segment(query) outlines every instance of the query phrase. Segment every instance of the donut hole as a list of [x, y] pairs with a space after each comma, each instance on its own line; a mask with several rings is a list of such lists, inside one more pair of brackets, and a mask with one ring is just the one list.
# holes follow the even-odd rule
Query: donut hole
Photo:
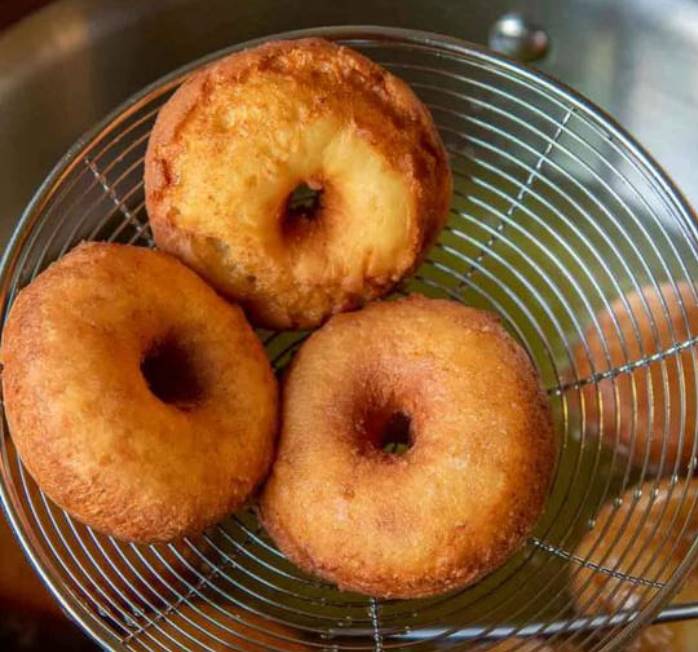
[[174, 338], [167, 338], [153, 344], [146, 353], [141, 363], [141, 372], [151, 392], [162, 402], [184, 410], [190, 409], [199, 403], [204, 393], [202, 378], [196, 367], [192, 353], [181, 342]]
[[365, 442], [369, 448], [389, 455], [400, 456], [405, 454], [413, 446], [412, 420], [410, 416], [401, 410], [383, 409], [369, 411], [364, 417], [362, 427]]
[[322, 211], [324, 190], [322, 185], [316, 182], [302, 182], [296, 186], [286, 200], [282, 217], [282, 232], [285, 237], [297, 237], [303, 235], [318, 219]]

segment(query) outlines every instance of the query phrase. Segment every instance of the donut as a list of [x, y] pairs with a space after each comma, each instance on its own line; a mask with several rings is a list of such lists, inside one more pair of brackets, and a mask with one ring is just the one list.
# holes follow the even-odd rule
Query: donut
[[158, 247], [180, 258], [229, 298], [242, 305], [253, 324], [278, 330], [314, 327], [331, 314], [359, 306], [386, 293], [416, 267], [446, 220], [452, 185], [446, 152], [429, 112], [405, 83], [353, 50], [319, 39], [273, 42], [223, 58], [191, 75], [160, 111], [150, 137], [145, 160], [145, 194], [150, 223]]
[[359, 312], [336, 315], [306, 340], [295, 357], [283, 385], [281, 434], [277, 459], [260, 499], [261, 520], [280, 549], [302, 569], [337, 584], [340, 588], [386, 598], [411, 598], [431, 595], [471, 584], [500, 565], [521, 545], [542, 511], [557, 454], [550, 413], [536, 371], [523, 349], [509, 336], [494, 315], [452, 302], [415, 296], [404, 299], [371, 304]]
[[43, 272], [16, 296], [2, 336], [2, 388], [11, 436], [26, 468], [49, 498], [85, 524], [118, 538], [139, 542], [167, 541], [200, 532], [242, 506], [266, 473], [272, 457], [277, 418], [277, 384], [262, 347], [240, 309], [225, 302], [195, 274], [169, 255], [127, 245], [84, 243]]
[[[626, 491], [622, 496], [618, 508], [611, 500], [602, 507], [595, 519], [597, 526], [586, 534], [575, 548], [575, 558], [588, 564], [584, 566], [574, 565], [569, 584], [579, 614], [589, 616], [611, 615], [620, 610], [631, 610], [642, 606], [640, 599], [648, 600], [654, 597], [656, 590], [631, 580], [640, 577], [662, 583], [669, 581], [678, 564], [685, 558], [698, 533], [698, 479], [680, 480], [672, 490], [670, 481], [665, 479], [657, 483], [650, 481]], [[627, 649], [631, 652], [675, 652], [694, 649], [698, 626], [694, 620], [653, 625], [645, 629]], [[678, 604], [698, 601], [698, 574], [694, 569], [673, 600]], [[599, 571], [598, 567], [626, 575], [631, 579], [625, 579]], [[601, 537], [599, 528], [606, 528]]]
[[298, 633], [274, 621], [228, 604], [217, 604], [198, 599], [180, 604], [177, 609], [167, 613], [166, 617], [154, 625], [147, 621], [143, 623], [141, 628], [129, 643], [130, 648], [136, 652], [150, 652], [156, 642], [156, 649], [184, 649], [199, 652], [222, 652], [232, 650], [243, 652], [262, 652], [270, 650], [281, 652], [306, 652], [313, 649], [301, 642]]
[[[691, 348], [685, 348], [680, 352], [663, 356], [628, 372], [584, 386], [582, 390], [588, 431], [599, 435], [605, 444], [622, 452], [633, 464], [664, 473], [673, 473], [675, 466], [686, 469], [694, 453], [695, 425], [697, 418], [695, 388], [698, 366]], [[632, 291], [597, 314], [598, 328], [592, 323], [585, 334], [588, 352], [580, 340], [575, 355], [579, 376], [583, 378], [669, 351], [676, 345], [698, 335], [698, 304], [688, 283], [680, 282], [675, 290], [670, 284], [643, 287], [642, 294]], [[684, 422], [681, 421], [681, 403], [684, 407]]]

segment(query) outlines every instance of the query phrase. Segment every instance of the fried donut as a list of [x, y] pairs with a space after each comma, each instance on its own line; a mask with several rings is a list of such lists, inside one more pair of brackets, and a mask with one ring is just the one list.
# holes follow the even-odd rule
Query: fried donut
[[319, 39], [274, 42], [229, 56], [193, 74], [159, 112], [148, 146], [145, 165], [145, 191], [149, 218], [158, 246], [182, 259], [227, 297], [241, 304], [254, 324], [279, 329], [314, 327], [332, 313], [356, 307], [389, 291], [398, 281], [415, 268], [445, 222], [451, 196], [451, 178], [445, 149], [428, 111], [406, 84], [353, 50]]
[[[698, 480], [693, 479], [687, 483], [682, 480], [671, 490], [671, 481], [647, 482], [640, 487], [639, 499], [636, 493], [638, 488], [631, 488], [622, 496], [619, 508], [610, 502], [602, 507], [596, 518], [597, 527], [586, 535], [577, 546], [574, 556], [580, 560], [629, 577], [627, 579], [597, 570], [592, 566], [574, 567], [571, 577], [571, 590], [578, 613], [589, 616], [609, 615], [623, 609], [630, 610], [640, 607], [640, 596], [646, 600], [654, 596], [654, 590], [632, 580], [641, 577], [659, 582], [668, 582], [676, 567], [685, 556], [698, 535]], [[654, 625], [646, 628], [628, 648], [628, 652], [680, 652], [694, 649], [698, 627], [694, 620]], [[698, 598], [698, 573], [694, 570], [673, 600], [678, 603], [692, 602]], [[599, 528], [606, 528], [600, 539]]]
[[473, 583], [502, 564], [521, 544], [542, 511], [555, 461], [555, 443], [549, 410], [536, 373], [524, 350], [508, 335], [494, 315], [452, 302], [415, 296], [402, 300], [370, 304], [362, 311], [335, 316], [305, 342], [294, 359], [284, 385], [279, 455], [261, 497], [261, 519], [280, 549], [301, 568], [335, 583], [341, 588], [389, 598], [409, 598], [432, 595]]
[[240, 309], [228, 304], [191, 271], [166, 254], [126, 245], [95, 243], [81, 245], [38, 276], [17, 298], [12, 306], [2, 339], [4, 402], [12, 438], [26, 468], [49, 497], [84, 523], [119, 538], [142, 542], [168, 541], [183, 535], [193, 535], [239, 508], [265, 475], [271, 460], [277, 417], [275, 379], [262, 347]]
[[[589, 430], [602, 435], [603, 442], [622, 451], [639, 467], [645, 464], [657, 471], [664, 457], [662, 472], [671, 474], [676, 463], [686, 469], [693, 454], [696, 418], [695, 382], [698, 365], [694, 360], [694, 353], [690, 348], [638, 366], [631, 371], [582, 387]], [[688, 284], [681, 281], [676, 290], [669, 284], [660, 285], [658, 290], [651, 286], [642, 289], [642, 294], [632, 291], [623, 299], [619, 298], [597, 315], [598, 329], [592, 323], [586, 334], [589, 351], [585, 350], [581, 341], [576, 350], [578, 372], [582, 378], [662, 353], [698, 334], [698, 305]], [[684, 402], [684, 422], [680, 406]]]

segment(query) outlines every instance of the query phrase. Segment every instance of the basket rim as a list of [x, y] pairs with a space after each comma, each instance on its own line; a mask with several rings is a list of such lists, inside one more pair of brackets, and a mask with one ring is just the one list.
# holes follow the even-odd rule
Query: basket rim
[[[160, 77], [129, 97], [79, 137], [54, 166], [36, 190], [17, 222], [0, 260], [0, 303], [3, 325], [7, 316], [10, 280], [14, 275], [17, 259], [26, 240], [46, 203], [77, 163], [103, 135], [111, 131], [153, 97], [177, 86], [193, 71], [232, 53], [276, 40], [318, 37], [339, 41], [393, 42], [424, 47], [461, 57], [469, 57], [497, 67], [531, 82], [553, 95], [564, 100], [606, 132], [632, 155], [650, 182], [654, 183], [698, 244], [698, 220], [695, 212], [662, 165], [613, 117], [582, 94], [553, 76], [495, 53], [483, 46], [453, 36], [415, 29], [374, 25], [330, 25], [275, 33], [236, 43], [198, 58]], [[34, 569], [64, 612], [96, 642], [114, 649], [123, 647], [120, 638], [88, 608], [62, 587], [60, 581], [53, 581], [55, 571], [32, 541], [36, 536], [22, 524], [24, 517], [13, 500], [14, 489], [7, 481], [6, 459], [0, 459], [0, 501], [13, 533]], [[604, 649], [629, 640], [667, 605], [682, 581], [698, 562], [698, 539], [696, 539], [674, 574], [661, 591], [650, 600]]]

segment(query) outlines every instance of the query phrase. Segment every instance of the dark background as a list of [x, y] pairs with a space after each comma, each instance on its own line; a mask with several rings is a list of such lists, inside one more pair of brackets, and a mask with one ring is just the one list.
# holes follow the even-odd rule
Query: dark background
[[49, 0], [6, 0], [0, 6], [0, 29], [4, 29], [29, 13], [41, 7], [49, 2]]

